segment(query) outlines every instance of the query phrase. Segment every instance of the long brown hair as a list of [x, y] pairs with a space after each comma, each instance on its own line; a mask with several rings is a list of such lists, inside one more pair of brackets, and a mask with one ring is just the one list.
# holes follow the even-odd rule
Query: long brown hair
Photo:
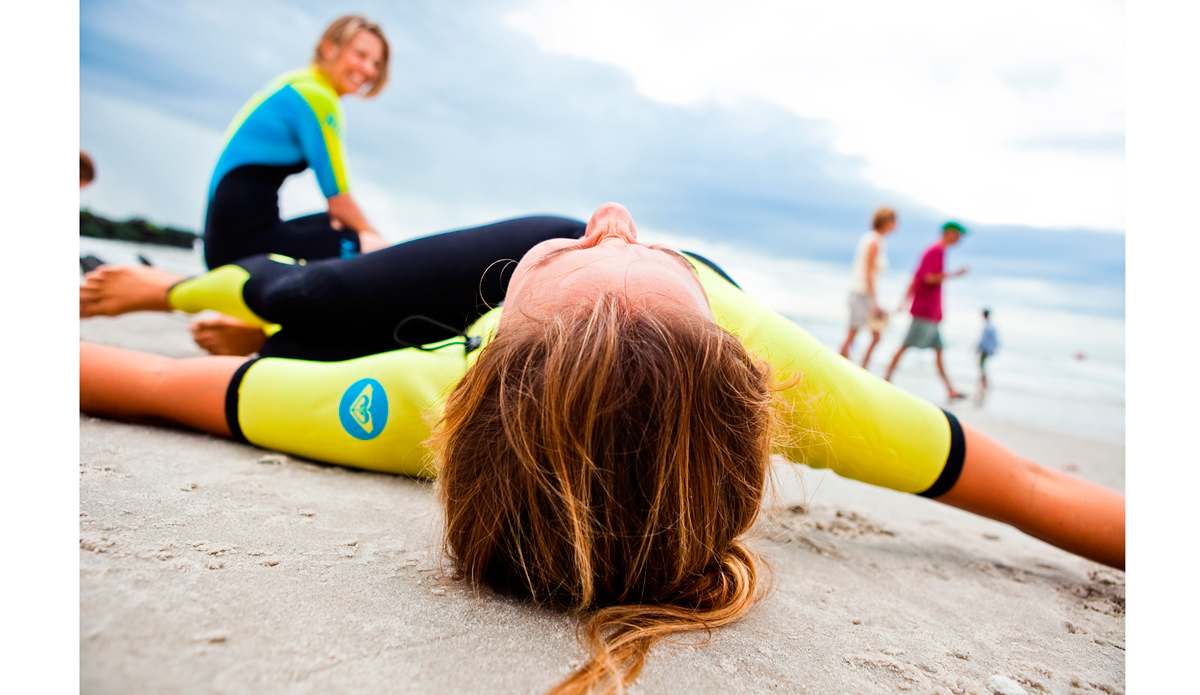
[[621, 296], [605, 293], [591, 306], [501, 330], [450, 395], [432, 445], [439, 457], [439, 494], [446, 513], [445, 550], [459, 573], [477, 585], [590, 614], [583, 629], [593, 657], [550, 692], [557, 694], [621, 691], [636, 678], [653, 643], [673, 633], [721, 626], [742, 617], [763, 591], [764, 564], [743, 538], [758, 514], [767, 479], [774, 412], [768, 368], [753, 359], [735, 337], [696, 312], [632, 310]]

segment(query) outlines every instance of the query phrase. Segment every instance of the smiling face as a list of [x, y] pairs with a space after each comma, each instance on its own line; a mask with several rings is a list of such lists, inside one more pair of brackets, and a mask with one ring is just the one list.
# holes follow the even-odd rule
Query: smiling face
[[370, 31], [360, 30], [343, 46], [339, 47], [331, 41], [323, 40], [318, 48], [323, 59], [321, 67], [328, 75], [339, 96], [356, 93], [366, 85], [374, 83], [379, 76], [384, 58], [384, 46], [380, 38]]
[[632, 308], [643, 308], [649, 305], [675, 307], [712, 318], [707, 297], [694, 270], [685, 258], [677, 252], [661, 246], [643, 244], [637, 240], [637, 233], [629, 212], [618, 203], [606, 203], [594, 213], [581, 239], [551, 239], [536, 245], [521, 259], [510, 281], [500, 326], [532, 319], [542, 319], [567, 306], [590, 306], [604, 293], [621, 293]]

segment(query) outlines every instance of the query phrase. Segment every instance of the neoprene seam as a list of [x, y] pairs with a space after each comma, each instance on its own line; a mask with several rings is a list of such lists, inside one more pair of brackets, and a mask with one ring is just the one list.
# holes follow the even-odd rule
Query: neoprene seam
[[683, 254], [696, 260], [707, 266], [725, 280], [738, 289], [742, 289], [725, 271], [716, 264], [710, 260], [693, 252], [687, 251], [682, 251]]
[[929, 489], [917, 494], [929, 498], [935, 498], [945, 494], [950, 491], [956, 483], [961, 473], [966, 451], [965, 438], [960, 424], [955, 416], [943, 409], [951, 430], [951, 443], [946, 463], [939, 477]]
[[255, 358], [247, 361], [236, 370], [228, 386], [225, 399], [225, 416], [233, 437], [237, 441], [248, 444], [250, 443], [243, 433], [240, 425], [238, 416], [239, 394], [240, 386], [249, 368], [261, 358]]

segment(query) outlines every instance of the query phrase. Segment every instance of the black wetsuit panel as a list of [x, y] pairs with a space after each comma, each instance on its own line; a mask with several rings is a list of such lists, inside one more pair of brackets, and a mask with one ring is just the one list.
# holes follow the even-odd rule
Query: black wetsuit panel
[[[245, 304], [261, 318], [284, 326], [260, 349], [260, 355], [326, 361], [343, 360], [453, 337], [503, 300], [515, 263], [535, 244], [551, 238], [581, 238], [586, 226], [583, 222], [566, 218], [542, 216], [520, 218], [413, 240], [346, 260], [332, 259], [291, 265], [276, 262], [263, 255], [245, 258], [235, 263], [251, 273], [242, 290]], [[398, 324], [419, 315], [450, 327], [452, 331], [421, 319], [408, 320], [397, 334]]]
[[352, 258], [360, 251], [358, 233], [350, 229], [334, 230], [328, 213], [319, 213], [285, 221], [280, 218], [278, 190], [287, 177], [305, 170], [308, 164], [301, 163], [289, 166], [245, 165], [228, 172], [220, 181], [208, 206], [204, 237], [205, 261], [210, 270], [256, 254], [275, 253], [301, 259]]

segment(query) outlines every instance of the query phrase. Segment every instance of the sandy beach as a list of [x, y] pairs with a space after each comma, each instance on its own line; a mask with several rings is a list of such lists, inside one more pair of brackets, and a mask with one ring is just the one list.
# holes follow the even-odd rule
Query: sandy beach
[[[129, 424], [80, 415], [80, 688], [83, 693], [540, 693], [554, 684], [583, 659], [572, 616], [470, 589], [449, 577], [440, 560], [433, 483], [318, 464], [185, 430]], [[744, 620], [724, 629], [655, 647], [633, 693], [1078, 693], [1125, 692], [1125, 574], [1063, 552], [1016, 530], [915, 496], [879, 489], [780, 461], [776, 494], [764, 511], [756, 544], [774, 565], [774, 590]], [[1055, 434], [998, 420], [968, 404], [955, 408], [961, 419], [1032, 460], [1125, 491], [1124, 445]], [[80, 321], [82, 339], [178, 357], [203, 354], [191, 342], [184, 315], [135, 314]]]

